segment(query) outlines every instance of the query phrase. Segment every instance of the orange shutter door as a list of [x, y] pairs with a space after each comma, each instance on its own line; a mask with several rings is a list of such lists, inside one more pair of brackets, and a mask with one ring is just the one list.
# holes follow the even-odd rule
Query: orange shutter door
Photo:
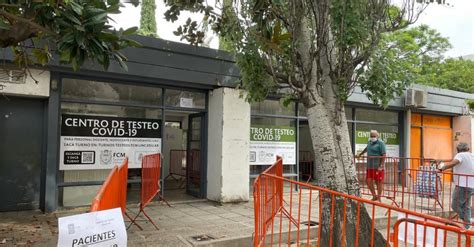
[[417, 127], [413, 127], [411, 128], [410, 139], [410, 158], [414, 158], [415, 159], [411, 160], [410, 165], [408, 168], [414, 169], [418, 169], [420, 165], [419, 159], [418, 161], [417, 158], [421, 158], [422, 154], [421, 151], [421, 128]]

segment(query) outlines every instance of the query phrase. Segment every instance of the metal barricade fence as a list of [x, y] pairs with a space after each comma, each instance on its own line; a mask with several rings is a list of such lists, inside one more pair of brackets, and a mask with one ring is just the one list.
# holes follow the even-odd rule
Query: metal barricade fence
[[469, 225], [473, 225], [462, 218], [469, 218], [469, 215], [459, 217], [454, 210], [467, 212], [469, 209], [468, 204], [472, 205], [469, 190], [459, 189], [455, 190], [457, 185], [464, 187], [474, 187], [474, 175], [464, 174], [455, 174], [450, 171], [438, 172], [436, 160], [432, 159], [418, 158], [388, 157], [363, 157], [355, 159], [362, 195], [371, 195], [365, 180], [367, 174], [366, 165], [368, 160], [373, 159], [385, 159], [385, 176], [383, 184], [384, 186], [382, 197], [391, 201], [392, 205], [402, 208], [421, 213], [434, 215], [446, 218], [455, 222]]
[[[260, 175], [254, 182], [255, 231], [254, 236], [254, 246], [279, 246], [284, 245], [298, 246], [303, 243], [307, 246], [390, 246], [391, 242], [399, 244], [415, 243], [422, 246], [423, 242], [434, 242], [439, 246], [469, 246], [471, 237], [474, 231], [462, 229], [462, 225], [441, 217], [421, 213], [403, 208], [404, 205], [394, 206], [330, 190], [310, 184], [295, 181], [282, 177], [277, 171], [282, 170], [282, 162], [280, 158], [275, 164]], [[445, 237], [441, 240], [433, 239], [439, 235]], [[391, 192], [399, 193], [399, 189], [395, 189]], [[405, 224], [405, 228], [401, 231], [400, 226]], [[393, 228], [397, 221], [398, 229]]]
[[[381, 172], [376, 168], [379, 164], [383, 166], [384, 177], [382, 183], [383, 188], [381, 196], [389, 200], [397, 206], [396, 195], [400, 181], [399, 170], [400, 158], [388, 157], [362, 157], [360, 158], [355, 158], [355, 163], [357, 172], [357, 176], [360, 183], [361, 189], [361, 193], [364, 195], [372, 195], [372, 194], [367, 184], [368, 172], [375, 173], [376, 176], [381, 176], [377, 173]], [[377, 190], [377, 187], [374, 180], [374, 189]], [[372, 171], [368, 171], [368, 169], [372, 169]]]
[[111, 170], [103, 184], [94, 198], [93, 198], [90, 210], [92, 212], [110, 209], [121, 207], [120, 196], [120, 183], [118, 170], [118, 166], [114, 166]]
[[91, 212], [105, 210], [120, 207], [123, 215], [124, 215], [130, 218], [126, 211], [127, 181], [128, 183], [128, 157], [126, 157], [120, 166], [114, 166], [96, 195], [93, 199], [90, 209]]
[[[153, 200], [156, 196], [161, 197], [159, 193], [160, 189], [161, 160], [161, 156], [158, 152], [157, 154], [153, 154], [145, 155], [142, 159], [142, 169], [141, 194], [139, 206], [139, 211], [136, 216], [132, 219], [132, 223], [138, 226], [137, 221], [138, 218], [142, 213], [148, 221], [158, 230], [159, 228], [156, 224], [148, 215], [145, 211], [146, 206]], [[169, 205], [168, 202], [161, 198], [163, 201]]]
[[180, 181], [179, 188], [183, 188], [184, 184], [185, 184], [187, 156], [187, 151], [185, 150], [170, 150], [169, 163], [169, 172], [165, 179], [163, 180], [166, 180], [171, 177], [172, 178], [179, 183]]

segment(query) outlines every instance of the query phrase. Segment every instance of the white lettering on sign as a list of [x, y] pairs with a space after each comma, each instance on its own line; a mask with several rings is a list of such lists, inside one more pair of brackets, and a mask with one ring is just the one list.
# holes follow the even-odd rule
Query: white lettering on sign
[[60, 170], [81, 170], [104, 169], [110, 169], [116, 164], [120, 164], [125, 156], [129, 156], [129, 168], [141, 168], [141, 161], [140, 157], [144, 154], [161, 153], [161, 120], [157, 119], [125, 118], [119, 117], [62, 114], [60, 153]]

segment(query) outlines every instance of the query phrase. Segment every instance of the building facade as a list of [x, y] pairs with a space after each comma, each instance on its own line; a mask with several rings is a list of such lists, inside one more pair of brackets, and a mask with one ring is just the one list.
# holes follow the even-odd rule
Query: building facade
[[[238, 89], [239, 73], [230, 55], [224, 52], [144, 37], [135, 37], [144, 46], [123, 51], [129, 59], [127, 72], [114, 63], [106, 72], [93, 65], [88, 65], [76, 73], [68, 67], [53, 63], [44, 70], [37, 68], [27, 78], [14, 77], [15, 68], [3, 70], [6, 79], [0, 82], [0, 162], [0, 190], [7, 200], [0, 202], [0, 211], [40, 208], [46, 212], [64, 208], [88, 205], [113, 165], [120, 163], [126, 156], [130, 159], [129, 182], [129, 201], [139, 200], [140, 162], [142, 155], [158, 152], [162, 154], [162, 194], [169, 200], [186, 200], [202, 198], [223, 202], [249, 201], [252, 180], [279, 155], [284, 156], [284, 175], [294, 179], [307, 179], [308, 167], [314, 160], [305, 109], [296, 101], [286, 107], [282, 106], [278, 98], [270, 98], [262, 102], [250, 104], [244, 100], [246, 93]], [[354, 152], [360, 151], [368, 141], [367, 133], [372, 129], [378, 130], [387, 145], [389, 156], [451, 158], [456, 141], [471, 141], [471, 120], [465, 104], [465, 99], [474, 99], [473, 95], [428, 87], [414, 86], [428, 95], [427, 108], [406, 108], [405, 96], [394, 99], [386, 110], [375, 107], [358, 88], [346, 103], [346, 116]]]

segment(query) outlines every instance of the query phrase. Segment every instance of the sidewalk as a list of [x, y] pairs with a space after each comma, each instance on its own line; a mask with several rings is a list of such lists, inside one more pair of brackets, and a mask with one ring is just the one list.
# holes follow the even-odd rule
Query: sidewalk
[[[199, 201], [190, 203], [172, 204], [172, 208], [160, 203], [154, 203], [147, 207], [147, 213], [153, 218], [160, 228], [157, 232], [150, 223], [144, 222], [139, 222], [145, 231], [141, 231], [133, 226], [127, 231], [129, 246], [193, 246], [203, 244], [207, 241], [198, 241], [192, 238], [203, 235], [207, 235], [215, 239], [234, 239], [252, 235], [253, 229], [253, 211], [250, 203], [228, 204], [222, 206], [209, 201]], [[57, 218], [86, 212], [87, 208], [81, 208], [72, 210], [62, 211], [51, 214], [43, 214], [39, 211], [27, 211], [0, 213], [0, 246], [57, 246]], [[131, 207], [132, 212], [136, 212], [136, 208]]]
[[[129, 246], [251, 246], [252, 236], [254, 229], [253, 212], [253, 202], [220, 205], [210, 201], [195, 201], [191, 202], [172, 204], [172, 208], [160, 203], [152, 203], [147, 208], [147, 212], [155, 221], [160, 228], [157, 232], [151, 224], [143, 221], [139, 222], [145, 230], [141, 231], [133, 225], [127, 232]], [[50, 214], [43, 214], [39, 211], [29, 211], [0, 213], [0, 247], [7, 246], [57, 246], [57, 218], [69, 215], [84, 213], [89, 208], [80, 208], [78, 209], [61, 211]], [[385, 211], [376, 210], [375, 215], [378, 221], [386, 220]], [[318, 208], [314, 206], [311, 216], [311, 220], [318, 221]], [[214, 239], [212, 240], [197, 241], [198, 237], [204, 239], [206, 235]], [[133, 214], [138, 211], [136, 207], [129, 206]], [[302, 215], [306, 216], [307, 212], [302, 211]], [[379, 226], [387, 226], [380, 222]], [[289, 203], [289, 195], [286, 195], [287, 200]], [[308, 205], [306, 201], [301, 204]]]

